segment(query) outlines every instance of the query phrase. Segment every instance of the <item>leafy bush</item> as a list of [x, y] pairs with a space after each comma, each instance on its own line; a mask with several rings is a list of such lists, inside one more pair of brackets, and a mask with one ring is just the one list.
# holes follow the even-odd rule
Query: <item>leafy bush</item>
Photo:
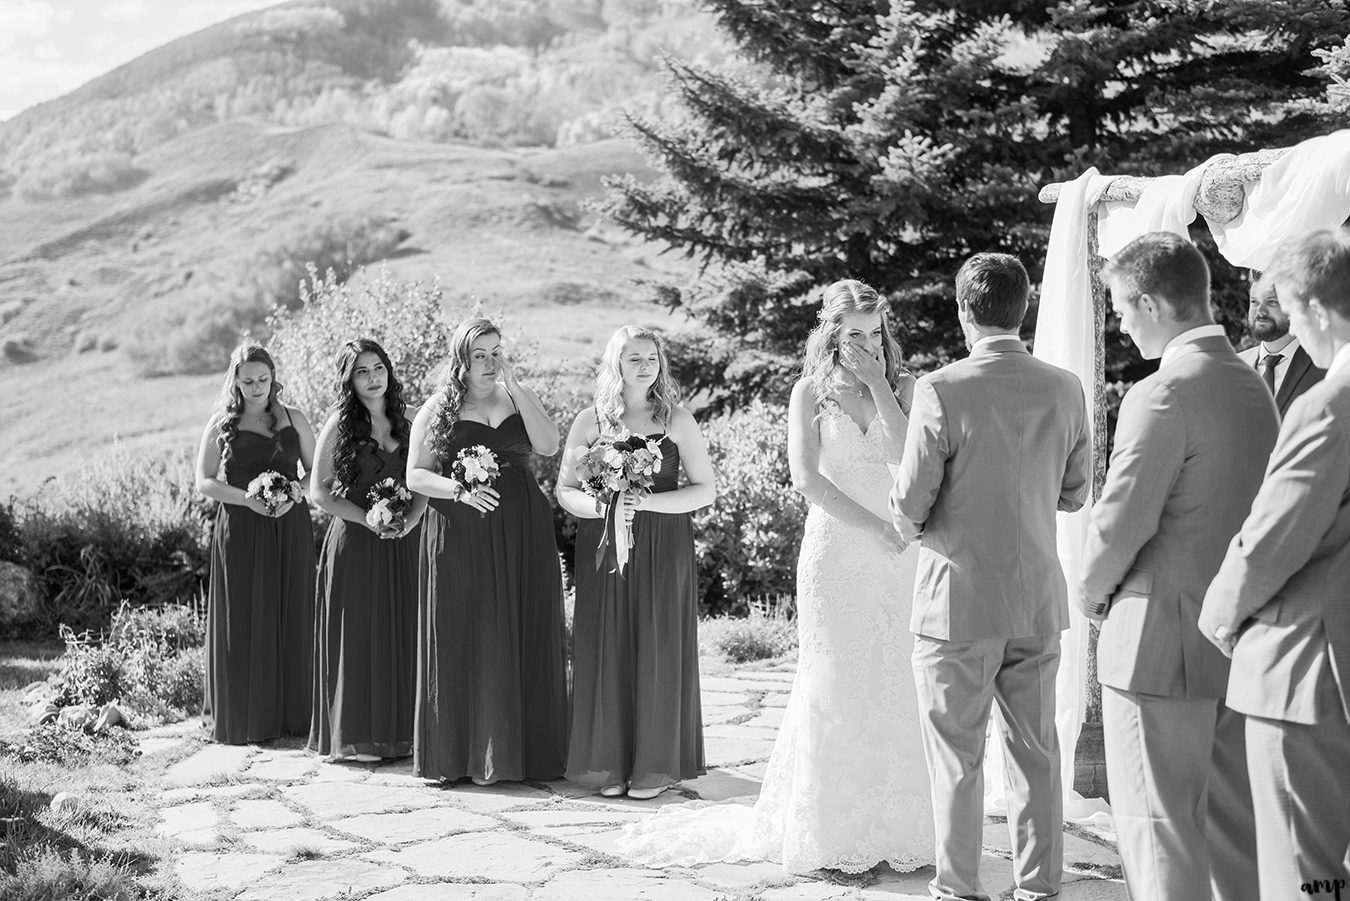
[[18, 197], [29, 201], [66, 197], [76, 197], [94, 193], [112, 193], [132, 187], [143, 181], [148, 174], [134, 165], [129, 154], [116, 152], [101, 152], [28, 168], [16, 181], [13, 190]]
[[116, 700], [130, 714], [159, 721], [180, 719], [201, 709], [203, 699], [205, 624], [203, 615], [195, 608], [172, 604], [158, 609], [134, 608], [124, 602], [114, 615], [107, 636], [101, 640], [77, 634], [63, 625], [61, 635], [66, 644], [59, 681], [61, 704], [102, 705]]
[[14, 873], [0, 872], [0, 896], [10, 901], [52, 901], [56, 899], [97, 899], [101, 901], [139, 901], [146, 896], [144, 890], [128, 866], [71, 849], [65, 856], [55, 848], [47, 847], [39, 852], [17, 860]]
[[409, 235], [393, 225], [387, 217], [366, 213], [350, 213], [339, 216], [300, 221], [281, 236], [269, 236], [266, 244], [249, 267], [252, 277], [250, 285], [259, 306], [269, 310], [278, 305], [293, 308], [304, 301], [302, 284], [315, 281], [316, 271], [343, 283], [363, 265], [387, 259]]
[[805, 504], [792, 488], [785, 451], [787, 430], [785, 408], [755, 401], [741, 411], [704, 422], [704, 431], [717, 475], [718, 500], [710, 507], [694, 513], [695, 541], [699, 567], [700, 614], [747, 614], [747, 599], [762, 595], [775, 596], [795, 593], [795, 568], [804, 522]]
[[798, 645], [795, 621], [790, 617], [795, 603], [787, 596], [775, 599], [761, 599], [751, 602], [749, 615], [744, 617], [723, 616], [700, 621], [700, 646], [711, 648], [731, 662], [737, 664], [779, 657], [795, 650]]
[[108, 453], [90, 461], [72, 476], [50, 482], [18, 515], [25, 564], [33, 571], [43, 597], [44, 615], [35, 626], [49, 635], [60, 622], [78, 631], [104, 629], [122, 599], [148, 606], [194, 599], [203, 591], [209, 562], [209, 539], [213, 504], [194, 492], [193, 463], [186, 452], [153, 459], [117, 443]]
[[[138, 741], [128, 730], [114, 729], [96, 733], [68, 728], [52, 723], [32, 727], [14, 740], [0, 740], [0, 759], [7, 758], [25, 763], [40, 763], [83, 766], [95, 761], [120, 765], [128, 763], [140, 754]], [[7, 898], [11, 897], [0, 892], [0, 897]]]
[[[269, 348], [279, 368], [279, 379], [285, 387], [285, 400], [301, 409], [317, 429], [321, 427], [336, 396], [334, 366], [337, 350], [348, 340], [365, 337], [378, 341], [390, 356], [397, 377], [404, 385], [404, 396], [412, 409], [434, 391], [437, 372], [445, 359], [451, 328], [445, 317], [443, 293], [438, 283], [400, 282], [383, 265], [372, 277], [343, 281], [331, 270], [322, 274], [312, 266], [300, 287], [298, 309], [279, 308], [268, 318]], [[470, 313], [468, 306], [451, 311], [452, 322]]]
[[4, 561], [21, 564], [25, 563], [22, 535], [19, 528], [18, 517], [13, 499], [9, 502], [0, 504], [0, 561]]

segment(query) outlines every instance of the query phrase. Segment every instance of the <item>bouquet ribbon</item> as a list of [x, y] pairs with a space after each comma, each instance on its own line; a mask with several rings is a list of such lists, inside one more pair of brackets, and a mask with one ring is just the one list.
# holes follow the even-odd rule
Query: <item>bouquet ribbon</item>
[[617, 570], [618, 574], [622, 577], [630, 555], [630, 550], [633, 544], [631, 528], [622, 521], [623, 511], [622, 494], [615, 494], [614, 498], [606, 505], [603, 516], [604, 528], [596, 552], [596, 569], [603, 568], [605, 553], [609, 545], [612, 530]]

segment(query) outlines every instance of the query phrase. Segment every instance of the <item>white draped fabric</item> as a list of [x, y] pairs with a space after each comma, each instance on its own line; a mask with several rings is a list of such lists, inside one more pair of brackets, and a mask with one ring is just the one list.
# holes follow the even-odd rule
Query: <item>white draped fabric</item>
[[1229, 223], [1208, 225], [1221, 253], [1232, 265], [1257, 269], [1265, 269], [1274, 250], [1283, 239], [1314, 230], [1340, 226], [1350, 215], [1350, 129], [1301, 142], [1262, 172], [1259, 182], [1247, 189], [1245, 205], [1239, 216]]
[[[1212, 159], [1184, 174], [1151, 179], [1136, 202], [1096, 202], [1110, 180], [1093, 168], [1063, 186], [1054, 214], [1044, 270], [1035, 340], [1035, 356], [1077, 374], [1090, 404], [1093, 396], [1095, 331], [1089, 263], [1089, 213], [1097, 208], [1099, 254], [1108, 259], [1134, 238], [1152, 231], [1167, 231], [1186, 236], [1196, 214], [1194, 203], [1204, 170]], [[1263, 269], [1280, 240], [1311, 230], [1339, 226], [1350, 216], [1350, 129], [1302, 142], [1261, 173], [1259, 182], [1249, 188], [1241, 215], [1225, 225], [1208, 224], [1221, 253], [1235, 266]], [[1109, 830], [1109, 808], [1098, 799], [1084, 799], [1073, 792], [1074, 752], [1084, 717], [1089, 623], [1070, 605], [1071, 628], [1064, 634], [1057, 690], [1057, 724], [1062, 754], [1066, 819]], [[1076, 591], [1091, 503], [1076, 514], [1059, 514], [1059, 554], [1071, 593]], [[986, 760], [986, 811], [1004, 813], [1002, 760], [998, 742], [989, 742]]]

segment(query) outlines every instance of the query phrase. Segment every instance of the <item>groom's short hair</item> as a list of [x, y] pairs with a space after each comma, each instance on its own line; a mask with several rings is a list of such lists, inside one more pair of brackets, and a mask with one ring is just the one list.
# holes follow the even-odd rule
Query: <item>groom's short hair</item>
[[1129, 242], [1106, 263], [1102, 275], [1127, 293], [1132, 306], [1144, 293], [1167, 302], [1178, 322], [1209, 318], [1210, 271], [1202, 253], [1186, 237], [1170, 232], [1150, 232]]
[[967, 305], [976, 324], [985, 327], [1005, 329], [1018, 329], [1026, 313], [1030, 289], [1029, 278], [1024, 266], [1017, 257], [1008, 254], [987, 252], [973, 255], [963, 264], [956, 277], [955, 284], [957, 300]]
[[1282, 304], [1289, 299], [1305, 304], [1314, 296], [1325, 306], [1350, 320], [1350, 229], [1336, 228], [1310, 232], [1283, 241], [1276, 249], [1272, 263], [1256, 287], [1280, 287]]

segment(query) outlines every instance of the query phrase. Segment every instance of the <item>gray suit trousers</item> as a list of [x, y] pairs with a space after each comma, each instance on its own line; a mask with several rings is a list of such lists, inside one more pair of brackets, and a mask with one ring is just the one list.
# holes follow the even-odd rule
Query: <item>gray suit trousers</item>
[[930, 771], [936, 834], [936, 875], [929, 886], [932, 897], [946, 901], [957, 899], [989, 900], [978, 879], [983, 827], [983, 764], [988, 724], [995, 699], [1002, 714], [999, 731], [1005, 754], [1008, 815], [1017, 901], [1054, 897], [1059, 892], [1063, 859], [1063, 805], [1055, 711], [1055, 686], [1060, 650], [1059, 632], [1025, 638], [946, 641], [916, 636], [912, 660], [920, 707], [925, 754]]
[[1110, 798], [1128, 892], [1133, 901], [1198, 898], [1219, 901], [1252, 901], [1252, 886], [1256, 884], [1255, 835], [1242, 715], [1227, 709], [1222, 700], [1175, 698], [1139, 693], [1103, 686], [1102, 711]]
[[[1306, 883], [1345, 880], [1338, 895], [1350, 898], [1350, 810], [1345, 789], [1346, 769], [1350, 756], [1350, 725], [1334, 722], [1306, 725], [1250, 716], [1246, 717], [1246, 736], [1253, 803], [1257, 822], [1257, 854], [1262, 901], [1312, 897], [1302, 889]], [[1331, 889], [1323, 889], [1317, 896], [1337, 897]]]

